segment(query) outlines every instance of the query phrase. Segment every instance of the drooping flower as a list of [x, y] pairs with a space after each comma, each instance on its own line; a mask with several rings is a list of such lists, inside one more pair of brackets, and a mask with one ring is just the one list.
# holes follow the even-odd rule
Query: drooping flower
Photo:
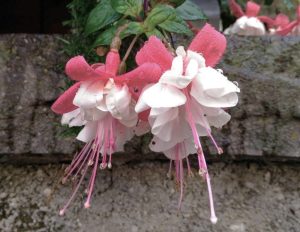
[[282, 30], [288, 26], [290, 22], [288, 16], [284, 15], [285, 14], [280, 13], [273, 19], [267, 16], [261, 16], [260, 19], [263, 22], [267, 24], [269, 31], [270, 34], [278, 34], [280, 35]]
[[61, 209], [60, 214], [63, 214], [76, 194], [89, 168], [93, 169], [87, 189], [87, 198], [84, 205], [86, 208], [90, 207], [91, 196], [93, 190], [99, 161], [102, 157], [100, 168], [103, 169], [107, 167], [111, 168], [112, 154], [117, 151], [122, 151], [125, 143], [133, 137], [134, 133], [134, 129], [137, 124], [138, 116], [134, 109], [135, 104], [142, 88], [146, 85], [150, 83], [156, 82], [161, 74], [161, 70], [158, 65], [151, 63], [145, 63], [132, 71], [122, 75], [117, 75], [120, 62], [120, 58], [118, 52], [112, 49], [107, 56], [105, 64], [95, 64], [91, 66], [80, 56], [70, 59], [66, 66], [66, 72], [69, 77], [77, 82], [58, 98], [52, 107], [53, 111], [59, 114], [63, 114], [62, 123], [71, 126], [85, 126], [76, 138], [86, 144], [82, 150], [77, 154], [70, 165], [66, 170], [63, 180], [64, 182], [70, 177], [78, 182], [74, 191], [66, 205]]
[[300, 34], [300, 6], [299, 4], [296, 10], [296, 19], [281, 29], [278, 33], [278, 34], [283, 35], [292, 35], [299, 36]]
[[196, 36], [188, 48], [187, 53], [182, 46], [177, 48], [175, 57], [166, 49], [160, 40], [155, 37], [150, 37], [150, 39], [138, 53], [136, 57], [136, 62], [140, 65], [146, 62], [155, 62], [165, 71], [157, 83], [147, 85], [143, 90], [135, 108], [138, 113], [151, 109], [148, 120], [151, 127], [151, 131], [154, 136], [149, 148], [156, 152], [163, 152], [171, 161], [175, 163], [176, 177], [177, 181], [181, 184], [181, 195], [179, 203], [180, 208], [182, 198], [183, 188], [183, 160], [186, 159], [189, 168], [188, 154], [198, 153], [199, 169], [199, 173], [205, 177], [208, 189], [211, 212], [211, 221], [215, 224], [217, 220], [214, 209], [212, 193], [208, 171], [199, 136], [209, 136], [217, 149], [218, 153], [222, 153], [222, 149], [217, 144], [211, 133], [211, 126], [220, 128], [230, 120], [230, 115], [222, 109], [235, 106], [238, 101], [237, 92], [239, 92], [239, 88], [225, 77], [220, 70], [212, 68], [219, 60], [223, 53], [226, 47], [226, 40], [224, 36], [216, 31], [209, 25], [207, 24]]
[[260, 5], [257, 4], [251, 1], [248, 1], [246, 7], [246, 11], [244, 12], [241, 7], [237, 4], [235, 0], [229, 0], [229, 6], [232, 12], [232, 13], [237, 19], [235, 23], [224, 31], [225, 34], [235, 34], [249, 36], [257, 36], [264, 35], [266, 32], [265, 27], [263, 23], [258, 15], [260, 11]]

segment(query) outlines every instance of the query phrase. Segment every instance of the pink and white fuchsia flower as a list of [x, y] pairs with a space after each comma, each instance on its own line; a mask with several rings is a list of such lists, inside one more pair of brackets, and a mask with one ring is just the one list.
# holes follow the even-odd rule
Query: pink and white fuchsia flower
[[123, 151], [124, 144], [133, 137], [135, 128], [139, 117], [134, 108], [139, 95], [138, 88], [142, 89], [145, 85], [156, 82], [161, 74], [161, 71], [158, 65], [151, 63], [145, 63], [129, 73], [117, 76], [117, 72], [120, 62], [120, 58], [117, 51], [112, 50], [107, 54], [106, 64], [95, 64], [91, 66], [87, 64], [83, 57], [79, 56], [73, 58], [66, 64], [66, 72], [71, 79], [77, 82], [61, 95], [53, 105], [52, 110], [57, 113], [63, 114], [62, 123], [71, 126], [85, 126], [76, 138], [86, 144], [82, 150], [77, 154], [70, 165], [66, 170], [63, 183], [70, 177], [77, 182], [75, 189], [69, 200], [64, 207], [59, 211], [62, 216], [73, 199], [90, 167], [93, 169], [87, 189], [87, 198], [84, 205], [86, 208], [90, 207], [91, 196], [93, 191], [99, 160], [102, 158], [100, 169], [111, 168], [112, 154], [117, 151]]
[[296, 10], [296, 18], [295, 20], [290, 22], [289, 17], [281, 13], [276, 16], [275, 19], [265, 16], [261, 16], [261, 20], [267, 24], [269, 28], [269, 30], [271, 34], [275, 34], [283, 36], [290, 35], [296, 35], [294, 36], [300, 35], [300, 5], [299, 5]]
[[[222, 150], [217, 144], [211, 133], [211, 126], [220, 128], [230, 120], [230, 115], [222, 109], [235, 106], [238, 101], [237, 92], [241, 91], [234, 83], [230, 81], [223, 75], [221, 70], [217, 70], [211, 67], [217, 63], [224, 51], [226, 46], [226, 40], [224, 36], [216, 31], [208, 24], [197, 34], [186, 52], [183, 47], [178, 47], [176, 51], [176, 57], [173, 57], [166, 49], [160, 40], [155, 37], [151, 37], [138, 54], [136, 58], [138, 65], [147, 62], [154, 62], [158, 63], [164, 72], [157, 84], [150, 84], [145, 87], [136, 105], [135, 109], [137, 113], [150, 109], [149, 119], [148, 120], [151, 127], [151, 131], [154, 136], [149, 148], [156, 152], [163, 152], [171, 161], [170, 168], [175, 161], [176, 176], [177, 180], [181, 185], [181, 195], [179, 203], [179, 208], [181, 204], [183, 189], [183, 161], [185, 158], [189, 169], [188, 155], [198, 153], [199, 168], [199, 172], [206, 180], [208, 189], [211, 212], [211, 221], [216, 224], [217, 220], [214, 209], [212, 193], [208, 171], [199, 136], [209, 136], [217, 149], [218, 153], [221, 154]], [[155, 53], [158, 48], [160, 52], [158, 57]]]
[[258, 15], [260, 11], [260, 6], [252, 1], [248, 1], [247, 4], [246, 8], [246, 12], [243, 11], [241, 7], [237, 4], [235, 0], [229, 0], [229, 5], [231, 10], [233, 14], [237, 19], [235, 23], [224, 31], [225, 34], [236, 34], [250, 36], [258, 36], [266, 34], [265, 26]]

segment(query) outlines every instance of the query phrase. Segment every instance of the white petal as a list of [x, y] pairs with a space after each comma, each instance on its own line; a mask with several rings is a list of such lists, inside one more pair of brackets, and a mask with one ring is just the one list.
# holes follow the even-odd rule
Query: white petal
[[86, 143], [92, 141], [95, 137], [97, 130], [97, 122], [88, 122], [80, 132], [77, 137], [77, 139], [81, 141]]
[[170, 149], [175, 146], [178, 142], [179, 141], [174, 140], [168, 141], [164, 141], [155, 136], [154, 136], [151, 142], [150, 143], [149, 147], [152, 151], [157, 152], [161, 152], [166, 151]]
[[183, 58], [182, 56], [178, 56], [174, 58], [172, 62], [171, 70], [176, 74], [174, 75], [182, 75], [183, 73]]
[[[149, 117], [149, 122], [151, 126], [152, 124], [152, 133], [157, 137], [163, 141], [173, 141], [170, 143], [175, 143], [182, 142], [183, 140], [191, 135], [191, 131], [189, 126], [186, 120], [185, 119], [185, 111], [184, 107], [180, 107], [178, 115], [177, 116], [176, 111], [173, 111], [176, 116], [177, 117], [172, 117], [172, 120], [167, 121], [163, 120], [167, 118], [159, 119], [159, 115], [155, 118]], [[154, 128], [153, 125], [155, 121], [155, 119], [159, 121], [158, 122]], [[162, 115], [165, 116], [166, 114]], [[166, 113], [169, 114], [169, 112]]]
[[152, 108], [175, 107], [178, 106], [185, 104], [186, 100], [186, 97], [181, 91], [174, 87], [169, 85], [158, 83], [154, 85], [153, 85], [144, 91], [142, 95], [142, 99], [145, 103], [147, 105]]
[[207, 116], [207, 119], [210, 125], [216, 127], [216, 128], [220, 128], [224, 125], [228, 123], [230, 121], [231, 117], [228, 113], [221, 109], [220, 110], [220, 111], [218, 115], [211, 116]]
[[[196, 153], [196, 149], [193, 140], [193, 138], [189, 138], [185, 140], [184, 141], [184, 142], [179, 145], [179, 147], [172, 147], [171, 149], [164, 151], [165, 156], [171, 160], [181, 160], [187, 157], [191, 154], [195, 154]], [[177, 149], [179, 148], [179, 150]]]
[[150, 112], [151, 117], [154, 117], [164, 113], [170, 110], [170, 108], [152, 108]]
[[[151, 131], [152, 133], [165, 141], [169, 141], [171, 139], [173, 130], [173, 120], [177, 118], [178, 116], [178, 108], [176, 107], [177, 108], [172, 108], [162, 114], [159, 115], [155, 117], [152, 123], [150, 123], [152, 128]], [[151, 122], [151, 111], [150, 113], [150, 117], [149, 118]]]
[[231, 28], [231, 33], [235, 33], [236, 34], [249, 36], [254, 35], [252, 36], [264, 35], [266, 32], [264, 24], [257, 18], [255, 17], [251, 17], [243, 16], [236, 21]]
[[109, 112], [102, 111], [96, 108], [87, 109], [81, 108], [81, 113], [84, 120], [91, 121], [97, 121], [104, 118], [108, 113]]
[[124, 147], [125, 143], [131, 139], [134, 135], [134, 132], [132, 128], [128, 128], [121, 124], [122, 123], [117, 122], [116, 125], [116, 151], [118, 152], [120, 151], [124, 151]]
[[240, 91], [238, 87], [219, 72], [214, 69], [210, 67], [200, 69], [197, 77], [192, 81], [191, 95], [201, 104], [208, 107], [231, 107], [236, 105], [238, 101], [238, 97], [236, 93]]
[[245, 30], [247, 30], [249, 36], [250, 35], [257, 35], [255, 36], [264, 35], [265, 33], [265, 27], [263, 23], [258, 19], [255, 17], [250, 17], [247, 21]]
[[178, 56], [182, 56], [183, 58], [186, 57], [186, 53], [184, 47], [182, 46], [178, 46], [176, 50], [176, 55]]
[[145, 94], [144, 94], [146, 90], [147, 90], [155, 84], [150, 84], [146, 86], [145, 86], [142, 91], [137, 103], [136, 103], [135, 107], [135, 111], [138, 113], [140, 113], [144, 111], [149, 109], [150, 107], [151, 106], [147, 105], [145, 97]]
[[105, 96], [104, 97], [99, 103], [98, 101], [96, 108], [102, 111], [108, 111], [108, 108], [107, 108]]
[[189, 59], [193, 59], [197, 61], [199, 68], [201, 68], [206, 67], [205, 58], [200, 54], [190, 50], [187, 51], [187, 56]]
[[[185, 78], [190, 78], [191, 80], [197, 75], [199, 67], [198, 63], [195, 59], [191, 59], [188, 64], [186, 70], [185, 74]], [[186, 76], [190, 76], [191, 77], [186, 77]]]
[[64, 125], [69, 125], [69, 127], [77, 126], [81, 126], [85, 124], [85, 122], [82, 118], [80, 111], [80, 109], [79, 108], [75, 110], [67, 113], [63, 114], [61, 121], [61, 124]]
[[128, 88], [125, 84], [122, 88], [114, 88], [110, 91], [106, 97], [106, 104], [108, 109], [112, 115], [114, 117], [118, 119], [122, 119], [123, 115], [124, 115], [128, 114], [129, 106], [129, 105], [131, 101], [131, 95], [128, 90]]
[[98, 102], [100, 102], [103, 98], [103, 91], [104, 83], [101, 81], [87, 81], [82, 83], [73, 101], [73, 104], [79, 107], [86, 108], [91, 108], [96, 107]]

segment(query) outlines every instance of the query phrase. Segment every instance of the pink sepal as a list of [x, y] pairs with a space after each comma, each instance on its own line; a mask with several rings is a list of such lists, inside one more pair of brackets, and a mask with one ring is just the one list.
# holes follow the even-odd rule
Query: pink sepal
[[77, 82], [62, 94], [54, 103], [51, 107], [52, 111], [53, 111], [58, 114], [63, 114], [74, 110], [79, 107], [73, 105], [73, 100], [79, 88], [81, 83], [79, 82]]
[[259, 7], [261, 6], [251, 1], [248, 1], [246, 7], [246, 16], [251, 17], [255, 17], [259, 14], [260, 10], [261, 7]]
[[173, 57], [170, 52], [166, 49], [165, 45], [156, 37], [152, 35], [149, 39], [140, 50], [137, 54], [136, 57], [136, 63], [139, 65], [150, 62], [151, 63], [155, 63], [159, 65], [163, 71], [165, 71], [171, 68]]
[[107, 55], [105, 65], [105, 72], [112, 75], [113, 76], [115, 76], [117, 72], [121, 61], [120, 62], [120, 57], [119, 53], [114, 51], [110, 51]]
[[190, 45], [188, 49], [202, 54], [205, 59], [206, 63], [206, 66], [210, 66], [212, 67], [216, 65], [219, 61], [222, 56], [223, 55], [226, 48], [226, 39], [223, 34], [222, 34], [214, 29], [210, 24], [206, 24], [198, 33], [193, 40]]
[[237, 18], [239, 18], [245, 15], [245, 14], [240, 5], [238, 4], [237, 3], [235, 0], [229, 0], [229, 7], [233, 15]]
[[[65, 70], [66, 74], [73, 80], [78, 81], [84, 81], [92, 79], [101, 77], [102, 78], [108, 78], [110, 75], [102, 71], [102, 65], [98, 64], [91, 66], [90, 66], [82, 56], [77, 56], [72, 58], [67, 62]], [[99, 67], [95, 69], [93, 67]], [[98, 68], [100, 67], [101, 69]]]

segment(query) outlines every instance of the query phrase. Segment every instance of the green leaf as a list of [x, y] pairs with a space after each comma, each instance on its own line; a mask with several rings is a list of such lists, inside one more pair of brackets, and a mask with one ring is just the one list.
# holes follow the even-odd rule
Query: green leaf
[[111, 0], [111, 5], [114, 9], [116, 11], [120, 13], [125, 15], [129, 15], [135, 17], [137, 17], [140, 13], [143, 7], [143, 0]]
[[145, 33], [148, 38], [153, 35], [159, 37], [157, 38], [163, 39], [164, 37], [162, 33], [157, 29], [152, 30], [154, 31], [150, 31]]
[[181, 34], [185, 34], [189, 36], [192, 36], [193, 34], [191, 30], [188, 27], [184, 21], [180, 18], [172, 18], [174, 19], [169, 19], [164, 22], [160, 24], [159, 23], [159, 28], [160, 27], [165, 30], [171, 32]]
[[91, 11], [87, 20], [87, 23], [85, 27], [85, 33], [88, 35], [114, 22], [122, 16], [114, 10], [110, 5], [110, 1], [104, 0], [103, 0], [99, 3], [98, 3], [96, 7]]
[[144, 30], [142, 24], [137, 22], [130, 22], [127, 27], [122, 33], [121, 31], [121, 38], [124, 38], [130, 35], [133, 35], [142, 34]]
[[152, 6], [156, 6], [156, 5], [164, 3], [167, 4], [177, 7], [185, 2], [185, 0], [170, 0], [166, 1], [160, 0], [152, 0], [150, 1], [151, 5]]
[[117, 28], [116, 26], [113, 26], [109, 28], [101, 33], [96, 39], [93, 45], [93, 47], [96, 47], [102, 45], [110, 45], [113, 38], [116, 32]]
[[190, 0], [187, 0], [187, 1], [177, 8], [176, 9], [177, 14], [183, 19], [186, 20], [206, 20], [207, 18], [207, 17], [199, 7], [194, 3]]
[[183, 19], [179, 16], [178, 16], [176, 11], [172, 6], [166, 5], [158, 5], [152, 9], [145, 21], [144, 24], [145, 29], [147, 32], [152, 31], [158, 26], [162, 28], [167, 31], [176, 33], [183, 34], [191, 35], [192, 33], [188, 27]]
[[167, 20], [173, 13], [175, 11], [174, 8], [168, 5], [158, 5], [154, 7], [148, 15], [144, 22], [144, 24], [146, 28], [147, 31], [153, 31], [157, 25]]
[[[118, 24], [110, 27], [106, 30], [101, 33], [96, 39], [93, 45], [93, 47], [96, 47], [102, 45], [110, 45], [112, 40], [114, 37], [116, 33], [117, 28], [122, 24]], [[127, 37], [131, 35], [134, 35], [143, 33], [143, 28], [141, 24], [142, 23], [134, 22], [129, 22], [127, 28], [123, 31], [120, 34], [120, 38], [122, 39]], [[124, 24], [124, 21], [123, 22], [123, 26], [126, 22]]]

